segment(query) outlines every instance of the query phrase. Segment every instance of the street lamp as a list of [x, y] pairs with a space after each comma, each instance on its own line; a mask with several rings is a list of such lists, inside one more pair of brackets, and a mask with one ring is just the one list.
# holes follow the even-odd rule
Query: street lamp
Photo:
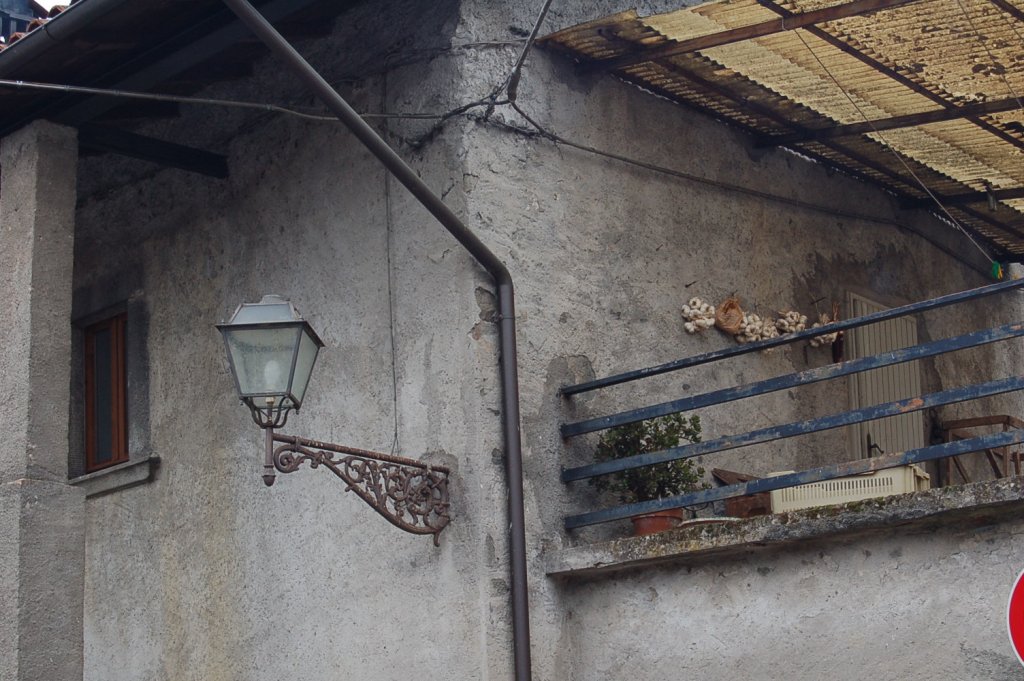
[[265, 431], [266, 443], [263, 480], [267, 486], [273, 485], [277, 472], [292, 473], [307, 461], [311, 468], [326, 467], [347, 484], [346, 491], [353, 491], [390, 522], [403, 530], [417, 534], [432, 534], [437, 545], [440, 532], [450, 522], [447, 484], [449, 471], [446, 467], [392, 455], [275, 433], [275, 429], [283, 427], [291, 410], [298, 411], [302, 404], [318, 354], [324, 343], [288, 300], [268, 294], [258, 303], [241, 303], [228, 322], [216, 326], [223, 336], [227, 357], [239, 399], [248, 406], [254, 422]]
[[228, 322], [217, 326], [222, 333], [231, 370], [239, 397], [249, 408], [256, 424], [263, 428], [281, 428], [286, 422], [290, 409], [300, 409], [319, 350], [324, 344], [310, 325], [299, 314], [290, 302], [276, 295], [266, 295], [257, 303], [242, 303]]

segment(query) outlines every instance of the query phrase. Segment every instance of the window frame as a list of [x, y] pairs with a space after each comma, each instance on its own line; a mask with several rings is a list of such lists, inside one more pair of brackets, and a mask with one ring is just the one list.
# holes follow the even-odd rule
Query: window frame
[[[91, 324], [83, 329], [83, 343], [85, 446], [85, 474], [92, 473], [113, 466], [127, 462], [129, 458], [127, 406], [127, 385], [125, 335], [127, 315], [124, 311]], [[98, 462], [96, 423], [95, 425], [96, 406], [95, 341], [97, 333], [108, 329], [110, 333], [111, 401], [111, 447], [110, 458]]]

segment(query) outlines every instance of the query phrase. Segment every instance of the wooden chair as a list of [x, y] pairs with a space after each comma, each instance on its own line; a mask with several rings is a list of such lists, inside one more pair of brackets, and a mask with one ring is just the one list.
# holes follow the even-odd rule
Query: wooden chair
[[[974, 435], [968, 430], [981, 427], [1002, 426], [1003, 432], [1013, 429], [1024, 429], [1024, 421], [1008, 415], [994, 415], [948, 421], [941, 424], [945, 442], [969, 439]], [[1022, 454], [1020, 450], [1006, 446], [998, 448], [983, 450], [997, 480], [1012, 475], [1021, 475], [1021, 462]], [[952, 484], [952, 470], [954, 466], [965, 483], [973, 482], [957, 455], [938, 461], [939, 486], [947, 486]], [[1013, 473], [1010, 470], [1011, 461], [1013, 465]]]

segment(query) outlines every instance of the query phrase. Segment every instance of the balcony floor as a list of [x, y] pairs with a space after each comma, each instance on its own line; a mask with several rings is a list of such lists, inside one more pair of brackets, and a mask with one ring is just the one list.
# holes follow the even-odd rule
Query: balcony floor
[[713, 524], [694, 525], [642, 537], [630, 537], [599, 543], [574, 546], [549, 551], [542, 557], [547, 576], [562, 578], [589, 577], [618, 571], [668, 563], [687, 565], [742, 556], [791, 544], [838, 537], [849, 538], [854, 536], [889, 531], [896, 527], [908, 532], [922, 532], [952, 525], [984, 525], [1011, 518], [1024, 517], [1024, 477], [1013, 477], [1003, 479], [935, 489], [919, 492]]

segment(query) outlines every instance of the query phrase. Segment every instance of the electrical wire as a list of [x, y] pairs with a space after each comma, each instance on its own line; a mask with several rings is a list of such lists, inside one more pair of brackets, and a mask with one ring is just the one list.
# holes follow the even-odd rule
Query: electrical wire
[[498, 92], [505, 91], [510, 102], [516, 102], [518, 87], [521, 77], [522, 68], [532, 48], [553, 1], [554, 0], [546, 0], [534, 24], [533, 28], [512, 69], [504, 81], [499, 87]]
[[[538, 135], [559, 144], [656, 172], [721, 189], [842, 217], [895, 225], [894, 221], [859, 213], [842, 211], [819, 205], [707, 178], [624, 156], [579, 143], [546, 130], [517, 104], [509, 100], [480, 99], [460, 106], [442, 114], [406, 113], [361, 113], [364, 118], [436, 120], [440, 124], [479, 107], [511, 105], [517, 113], [533, 127]], [[326, 122], [338, 122], [334, 115], [318, 114], [284, 106], [256, 102], [148, 93], [133, 91], [0, 79], [0, 87], [9, 87], [144, 100], [240, 108], [296, 116], [305, 119]], [[506, 128], [525, 135], [528, 131], [505, 124]], [[429, 133], [417, 142], [409, 143], [415, 148], [424, 144]]]
[[[295, 116], [309, 120], [328, 122], [337, 122], [337, 118], [332, 114], [318, 113], [274, 104], [222, 99], [151, 93], [113, 89], [108, 89], [27, 81], [0, 79], [0, 87], [62, 92], [70, 94], [81, 94], [143, 100], [249, 109]], [[361, 113], [363, 118], [390, 119], [423, 119], [430, 120], [447, 118], [452, 114], [412, 113]]]
[[[433, 139], [447, 121], [456, 116], [462, 115], [475, 108], [486, 107], [483, 119], [488, 120], [498, 106], [502, 106], [514, 101], [522, 67], [525, 60], [531, 49], [552, 1], [546, 0], [540, 14], [513, 67], [502, 83], [494, 87], [486, 96], [455, 108], [440, 117], [436, 123], [425, 133], [413, 140], [405, 140], [412, 149], [420, 149], [428, 142]], [[509, 92], [508, 97], [502, 101], [498, 99], [502, 92]]]
[[438, 121], [428, 130], [413, 140], [403, 140], [412, 148], [418, 150], [435, 137], [438, 132], [442, 129], [447, 121], [455, 117], [467, 114], [471, 109], [486, 107], [485, 119], [489, 117], [496, 106], [508, 104], [508, 100], [496, 100], [489, 96], [459, 106], [441, 115], [435, 117]]
[[[391, 186], [392, 176], [390, 172], [384, 172], [384, 199], [386, 227], [386, 237], [385, 242], [390, 343], [393, 397], [393, 434], [390, 451], [393, 456], [399, 450], [399, 417], [397, 367], [397, 354], [395, 330], [394, 295], [392, 257], [392, 244], [393, 222], [391, 195]], [[387, 80], [386, 74], [382, 81], [382, 93], [381, 100], [382, 106], [386, 106], [388, 93]], [[384, 123], [385, 133], [389, 132], [387, 119]]]
[[800, 29], [796, 29], [792, 31], [831, 80], [875, 134], [884, 146], [891, 151], [898, 161], [959, 231], [991, 262], [996, 262], [992, 257], [969, 232], [950, 212], [905, 160], [902, 154], [892, 147], [857, 103], [805, 40]]
[[[760, 199], [826, 215], [894, 227], [923, 239], [937, 249], [952, 258], [986, 275], [990, 273], [965, 260], [962, 254], [930, 238], [927, 234], [911, 228], [897, 220], [853, 211], [847, 211], [828, 206], [761, 191], [723, 181], [715, 180], [664, 166], [632, 158], [579, 143], [545, 129], [516, 103], [510, 102], [510, 106], [525, 120], [529, 123], [532, 129], [526, 129], [507, 123], [488, 120], [479, 121], [498, 126], [516, 134], [545, 138], [552, 142], [584, 152], [664, 175], [707, 186], [727, 192], [745, 195]], [[987, 261], [992, 261], [986, 254]]]
[[[547, 130], [538, 123], [516, 103], [510, 103], [516, 112], [528, 122], [536, 131], [538, 135], [558, 144], [648, 170], [696, 183], [727, 191], [835, 216], [891, 225], [899, 224], [893, 220], [851, 211], [845, 211], [801, 200], [783, 196], [693, 174], [610, 152], [577, 142]], [[507, 126], [515, 130], [519, 130], [513, 126]]]

